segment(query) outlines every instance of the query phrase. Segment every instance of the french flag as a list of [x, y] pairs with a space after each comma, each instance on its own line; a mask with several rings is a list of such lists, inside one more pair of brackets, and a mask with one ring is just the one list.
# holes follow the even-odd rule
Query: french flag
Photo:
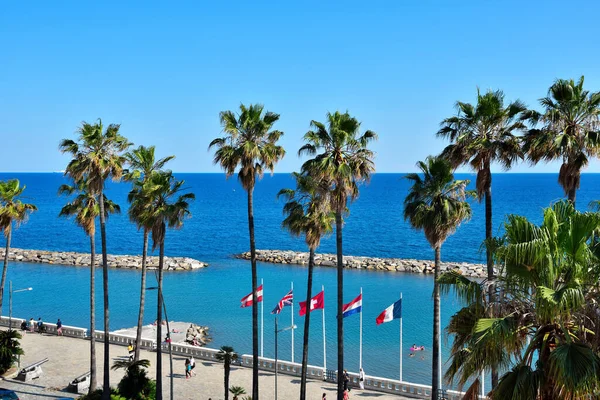
[[360, 295], [350, 302], [344, 305], [342, 310], [343, 312], [343, 318], [345, 318], [354, 314], [359, 313], [362, 311], [362, 294], [360, 294]]
[[[242, 308], [252, 306], [253, 302], [253, 294], [251, 293], [241, 299], [241, 306]], [[257, 303], [261, 302], [263, 299], [263, 286], [262, 284], [256, 289], [257, 295]]]
[[397, 301], [383, 311], [376, 319], [376, 324], [379, 325], [383, 323], [402, 318], [402, 298]]

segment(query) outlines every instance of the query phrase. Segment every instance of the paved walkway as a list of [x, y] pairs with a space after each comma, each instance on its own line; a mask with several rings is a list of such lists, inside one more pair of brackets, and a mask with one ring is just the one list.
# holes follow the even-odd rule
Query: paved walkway
[[[70, 380], [89, 370], [89, 341], [80, 339], [32, 334], [25, 334], [21, 342], [25, 355], [21, 357], [21, 367], [48, 357], [50, 361], [42, 366], [45, 375], [29, 383], [12, 380], [0, 381], [0, 387], [15, 390], [22, 399], [49, 399], [74, 398], [78, 397], [63, 390]], [[223, 399], [223, 364], [197, 360], [196, 375], [186, 381], [184, 367], [184, 357], [174, 355], [174, 399], [179, 400], [211, 400]], [[279, 374], [278, 379], [278, 397], [283, 400], [299, 398], [299, 378]], [[328, 399], [335, 399], [335, 389], [333, 385], [310, 379], [307, 385], [308, 399], [320, 400], [322, 393], [327, 393]], [[242, 367], [232, 367], [230, 385], [241, 386], [251, 392], [252, 373], [251, 369]], [[260, 387], [261, 399], [274, 399], [274, 374], [269, 372], [260, 372]], [[404, 398], [382, 393], [356, 390], [351, 392], [351, 399], [363, 399], [370, 398], [384, 400], [398, 400]], [[167, 354], [163, 356], [164, 385], [163, 392], [167, 400], [169, 395], [169, 359]], [[111, 345], [110, 349], [112, 361], [127, 357], [127, 349], [123, 346]], [[102, 371], [103, 349], [102, 343], [97, 343], [98, 382], [101, 386], [103, 377]], [[142, 351], [140, 356], [151, 361], [149, 375], [154, 379], [156, 354], [152, 352]], [[110, 371], [111, 386], [116, 386], [123, 375], [124, 371]]]

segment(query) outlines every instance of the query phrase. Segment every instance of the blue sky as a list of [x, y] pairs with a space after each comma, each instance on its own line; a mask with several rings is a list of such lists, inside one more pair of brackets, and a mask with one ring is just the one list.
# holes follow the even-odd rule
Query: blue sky
[[[596, 26], [600, 3], [595, 1], [342, 1], [316, 1], [108, 2], [3, 2], [0, 6], [0, 171], [51, 171], [63, 169], [68, 159], [56, 150], [60, 138], [72, 137], [81, 120], [121, 123], [123, 134], [136, 144], [156, 145], [159, 155], [176, 154], [172, 170], [184, 172], [218, 172], [206, 147], [220, 132], [218, 111], [233, 109], [242, 103], [259, 102], [282, 116], [276, 127], [286, 133], [282, 142], [289, 153], [277, 168], [278, 172], [294, 171], [301, 163], [296, 154], [311, 119], [323, 120], [327, 111], [348, 110], [362, 122], [364, 128], [376, 131], [381, 137], [374, 147], [378, 172], [402, 172], [414, 170], [415, 161], [440, 151], [447, 142], [434, 136], [442, 119], [455, 113], [455, 100], [474, 102], [476, 87], [503, 89], [508, 100], [519, 98], [533, 108], [556, 78], [575, 78], [585, 74], [587, 89], [600, 91], [600, 56]], [[557, 164], [541, 165], [532, 169], [524, 163], [513, 171], [557, 172]], [[600, 163], [594, 162], [587, 171], [600, 172]]]

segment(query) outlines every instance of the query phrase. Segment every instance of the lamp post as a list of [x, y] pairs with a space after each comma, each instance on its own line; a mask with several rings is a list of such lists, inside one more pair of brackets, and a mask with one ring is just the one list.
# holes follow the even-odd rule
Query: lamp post
[[289, 330], [296, 329], [297, 327], [296, 325], [292, 325], [278, 330], [278, 326], [277, 317], [275, 317], [275, 331], [274, 329], [275, 335], [275, 364], [274, 362], [275, 368], [275, 400], [277, 400], [278, 390], [277, 391], [278, 373], [278, 365], [277, 367], [278, 359], [278, 333], [283, 332]]
[[[173, 376], [173, 365], [172, 348], [171, 344], [172, 340], [170, 335], [171, 331], [170, 329], [166, 306], [162, 292], [158, 287], [147, 287], [146, 290], [159, 290], [159, 297], [162, 304], [165, 315], [167, 330], [168, 345], [170, 365], [170, 400], [174, 400]], [[157, 345], [161, 345], [162, 338], [157, 338]]]
[[9, 281], [9, 331], [12, 331], [12, 294], [14, 293], [33, 290], [33, 288], [31, 287], [22, 289], [14, 290], [13, 292], [12, 285], [12, 281]]

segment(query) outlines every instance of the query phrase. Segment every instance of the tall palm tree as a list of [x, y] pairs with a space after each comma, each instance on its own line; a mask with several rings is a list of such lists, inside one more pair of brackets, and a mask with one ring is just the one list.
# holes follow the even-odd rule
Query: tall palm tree
[[30, 213], [38, 209], [35, 205], [27, 203], [23, 203], [20, 199], [26, 187], [25, 185], [21, 186], [19, 180], [14, 179], [6, 181], [0, 181], [0, 229], [2, 229], [6, 239], [4, 261], [2, 276], [0, 284], [0, 314], [1, 316], [4, 289], [8, 267], [8, 259], [11, 242], [13, 228], [18, 228], [20, 224], [24, 223], [27, 219]]
[[[90, 240], [90, 345], [90, 382], [89, 393], [95, 391], [97, 383], [96, 373], [95, 328], [95, 262], [96, 254], [95, 243], [96, 219], [100, 213], [99, 203], [96, 195], [92, 194], [89, 190], [87, 180], [84, 179], [73, 185], [64, 184], [59, 187], [58, 194], [69, 196], [76, 195], [76, 197], [63, 206], [58, 216], [70, 217], [74, 217], [76, 222], [83, 230]], [[120, 213], [120, 207], [105, 197], [104, 198], [105, 220], [112, 213]]]
[[[272, 130], [274, 124], [279, 120], [279, 114], [267, 111], [263, 113], [264, 106], [259, 104], [246, 106], [241, 103], [239, 115], [229, 111], [220, 112], [220, 122], [226, 136], [214, 139], [210, 144], [208, 149], [215, 148], [214, 163], [220, 165], [224, 170], [228, 178], [237, 172], [239, 181], [247, 194], [247, 204], [252, 276], [252, 292], [256, 299], [257, 280], [256, 253], [253, 202], [253, 194], [256, 181], [261, 178], [265, 170], [272, 172], [278, 161], [284, 157], [286, 151], [276, 143], [283, 134], [280, 130]], [[258, 304], [254, 300], [252, 307], [253, 382], [252, 395], [253, 399], [259, 399], [258, 364]]]
[[[144, 204], [144, 208], [139, 212], [140, 220], [146, 225], [150, 226], [153, 245], [153, 250], [159, 247], [158, 288], [157, 315], [157, 342], [162, 342], [162, 308], [164, 300], [162, 292], [163, 282], [164, 254], [166, 231], [167, 227], [177, 229], [181, 228], [185, 219], [191, 217], [189, 209], [189, 202], [195, 199], [195, 195], [191, 193], [181, 194], [182, 186], [186, 181], [177, 181], [170, 171], [154, 171], [143, 185], [140, 196], [140, 202]], [[162, 400], [162, 346], [158, 345], [157, 350], [156, 373], [156, 400]]]
[[540, 161], [562, 160], [562, 164], [560, 170], [558, 180], [569, 200], [575, 204], [577, 190], [580, 186], [580, 178], [582, 169], [586, 167], [589, 162], [589, 157], [594, 158], [599, 154], [600, 146], [600, 92], [590, 92], [583, 89], [584, 78], [582, 75], [578, 81], [559, 79], [549, 88], [547, 97], [538, 100], [544, 109], [543, 113], [532, 111], [528, 112], [526, 116], [534, 126], [538, 123], [542, 124], [541, 129], [531, 129], [524, 137], [524, 149], [530, 162], [534, 165]]
[[[309, 175], [326, 184], [328, 188], [331, 207], [335, 214], [336, 228], [337, 264], [337, 313], [338, 377], [344, 369], [343, 319], [342, 315], [343, 303], [343, 263], [342, 236], [343, 216], [347, 211], [347, 202], [355, 200], [359, 196], [358, 182], [368, 181], [375, 168], [374, 163], [374, 153], [367, 148], [368, 144], [377, 137], [376, 133], [368, 130], [360, 135], [360, 123], [347, 112], [343, 114], [337, 111], [333, 114], [327, 113], [327, 124], [316, 121], [311, 121], [312, 130], [306, 133], [304, 138], [307, 143], [298, 151], [300, 155], [310, 155], [315, 157], [305, 162], [302, 167], [302, 173]], [[337, 394], [338, 400], [343, 400], [343, 380], [338, 378], [338, 387]]]
[[[315, 252], [318, 247], [323, 236], [332, 232], [335, 216], [331, 210], [328, 195], [327, 186], [321, 184], [311, 176], [293, 173], [296, 183], [296, 190], [284, 189], [279, 192], [278, 196], [282, 196], [287, 200], [283, 210], [286, 216], [282, 224], [294, 236], [304, 235], [306, 243], [309, 248], [308, 276], [306, 300], [308, 305], [312, 296], [313, 271], [315, 262]], [[303, 345], [303, 354], [301, 372], [300, 400], [306, 400], [306, 376], [307, 372], [310, 318], [311, 312], [305, 314]]]
[[229, 400], [229, 385], [230, 369], [232, 362], [234, 362], [238, 359], [238, 355], [231, 346], [222, 346], [219, 351], [215, 356], [217, 360], [224, 362], [224, 396], [225, 400]]
[[109, 124], [104, 130], [103, 121], [99, 120], [92, 124], [83, 121], [77, 132], [77, 141], [70, 139], [64, 139], [60, 142], [59, 149], [64, 153], [69, 153], [72, 157], [65, 170], [65, 174], [73, 178], [77, 182], [87, 178], [88, 190], [93, 194], [97, 195], [99, 203], [103, 275], [104, 331], [104, 358], [103, 389], [102, 400], [108, 400], [110, 396], [110, 351], [108, 334], [109, 328], [108, 266], [107, 262], [105, 209], [104, 200], [104, 189], [106, 180], [110, 178], [117, 181], [121, 178], [125, 159], [122, 154], [131, 144], [126, 138], [119, 133], [120, 125], [116, 124]]
[[[527, 128], [521, 120], [527, 112], [526, 106], [518, 100], [505, 105], [504, 92], [488, 90], [484, 95], [477, 89], [477, 101], [475, 105], [459, 101], [455, 104], [459, 114], [443, 120], [437, 135], [448, 138], [453, 142], [442, 151], [442, 156], [448, 160], [454, 168], [464, 165], [468, 165], [477, 172], [476, 189], [479, 201], [485, 200], [485, 210], [486, 220], [485, 237], [487, 276], [490, 281], [494, 279], [494, 265], [491, 244], [493, 239], [492, 232], [492, 180], [491, 167], [492, 163], [498, 163], [506, 170], [510, 169], [514, 163], [523, 158], [520, 142], [516, 133]], [[494, 300], [494, 287], [490, 285], [489, 289], [490, 303]], [[492, 371], [492, 386], [497, 385], [497, 373]]]
[[513, 400], [587, 399], [596, 397], [600, 387], [598, 372], [600, 368], [600, 341], [596, 334], [600, 321], [598, 302], [599, 296], [600, 260], [598, 251], [600, 220], [600, 213], [578, 213], [570, 201], [561, 201], [544, 210], [542, 223], [538, 225], [521, 216], [510, 215], [505, 224], [505, 234], [496, 255], [504, 269], [496, 284], [505, 294], [506, 301], [502, 303], [499, 315], [491, 319], [482, 308], [490, 307], [481, 300], [479, 284], [465, 279], [451, 283], [466, 305], [452, 316], [448, 330], [453, 336], [452, 363], [447, 375], [448, 380], [457, 378], [461, 385], [474, 380], [481, 370], [495, 366], [506, 371], [498, 384], [489, 395], [492, 399]]
[[404, 218], [409, 221], [413, 228], [424, 231], [425, 237], [435, 252], [434, 299], [432, 385], [432, 399], [438, 400], [441, 387], [440, 319], [440, 291], [438, 281], [441, 258], [441, 247], [449, 235], [453, 233], [462, 222], [470, 218], [471, 214], [470, 205], [465, 201], [467, 193], [466, 187], [470, 181], [464, 180], [454, 180], [450, 163], [439, 157], [428, 157], [425, 161], [421, 161], [417, 165], [422, 175], [415, 173], [408, 174], [406, 178], [411, 181], [412, 185], [404, 202]]
[[156, 160], [155, 155], [155, 146], [146, 147], [141, 146], [125, 154], [129, 168], [123, 179], [135, 183], [128, 196], [128, 200], [130, 207], [128, 212], [130, 220], [136, 224], [139, 229], [143, 229], [143, 242], [142, 261], [141, 280], [140, 301], [136, 337], [134, 359], [135, 361], [139, 360], [145, 303], [146, 281], [146, 269], [148, 246], [148, 239], [151, 227], [147, 224], [141, 218], [144, 206], [143, 202], [144, 196], [140, 195], [140, 191], [144, 183], [149, 179], [153, 172], [161, 170], [167, 162], [175, 158], [175, 156], [170, 156]]

